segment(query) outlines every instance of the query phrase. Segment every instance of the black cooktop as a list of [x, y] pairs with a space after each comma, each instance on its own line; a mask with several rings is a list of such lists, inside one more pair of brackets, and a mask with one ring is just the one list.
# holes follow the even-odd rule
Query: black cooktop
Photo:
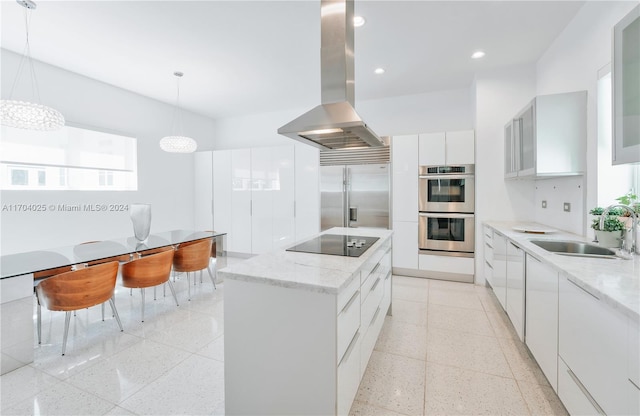
[[355, 257], [359, 257], [380, 238], [376, 237], [368, 237], [348, 235], [323, 234], [319, 236], [296, 245], [287, 249], [287, 251], [333, 255]]

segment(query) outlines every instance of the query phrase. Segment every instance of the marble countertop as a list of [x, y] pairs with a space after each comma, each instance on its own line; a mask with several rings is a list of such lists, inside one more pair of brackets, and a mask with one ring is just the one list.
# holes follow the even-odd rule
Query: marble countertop
[[[382, 245], [389, 241], [393, 232], [390, 230], [370, 228], [332, 228], [320, 234], [357, 235], [361, 236], [376, 237], [380, 239], [359, 257], [350, 257], [331, 255], [291, 252], [280, 249], [259, 255], [217, 271], [220, 277], [225, 279], [255, 282], [285, 287], [308, 290], [323, 293], [337, 293], [351, 282], [355, 274]], [[301, 241], [306, 241], [313, 237]]]
[[514, 228], [551, 229], [536, 223], [485, 221], [483, 224], [492, 228], [516, 243], [528, 253], [566, 275], [568, 279], [622, 313], [640, 323], [640, 256], [636, 255], [630, 260], [622, 259], [604, 259], [585, 257], [566, 256], [549, 252], [530, 242], [530, 240], [570, 240], [588, 242], [592, 241], [582, 236], [559, 230], [543, 234], [532, 234], [514, 230]]

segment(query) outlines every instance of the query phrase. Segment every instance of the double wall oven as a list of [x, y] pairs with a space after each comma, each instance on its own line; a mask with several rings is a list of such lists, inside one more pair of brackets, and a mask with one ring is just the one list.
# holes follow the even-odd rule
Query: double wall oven
[[469, 257], [473, 257], [474, 249], [475, 218], [474, 214], [475, 204], [475, 192], [474, 165], [461, 165], [457, 166], [421, 166], [419, 172], [419, 247], [422, 253], [430, 254]]

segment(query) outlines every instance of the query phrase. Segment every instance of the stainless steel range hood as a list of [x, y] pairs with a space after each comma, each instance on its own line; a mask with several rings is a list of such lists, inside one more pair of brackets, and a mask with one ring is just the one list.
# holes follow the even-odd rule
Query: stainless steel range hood
[[321, 104], [278, 129], [278, 133], [318, 148], [322, 150], [383, 146], [381, 139], [371, 130], [354, 109], [354, 30], [353, 23], [354, 5], [353, 0], [321, 0]]

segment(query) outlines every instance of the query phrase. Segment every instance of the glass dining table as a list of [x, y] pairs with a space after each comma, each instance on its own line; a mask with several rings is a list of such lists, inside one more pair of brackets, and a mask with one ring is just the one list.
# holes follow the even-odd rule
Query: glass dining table
[[124, 258], [133, 258], [134, 254], [169, 246], [175, 246], [185, 242], [211, 238], [216, 244], [217, 267], [224, 267], [226, 256], [223, 239], [226, 234], [212, 231], [173, 230], [149, 235], [146, 241], [140, 242], [133, 237], [128, 237], [42, 250], [0, 256], [0, 325], [2, 329], [2, 336], [0, 340], [1, 359], [0, 366], [0, 375], [33, 362], [34, 348], [33, 297], [34, 275], [42, 271], [86, 264], [115, 257]]

